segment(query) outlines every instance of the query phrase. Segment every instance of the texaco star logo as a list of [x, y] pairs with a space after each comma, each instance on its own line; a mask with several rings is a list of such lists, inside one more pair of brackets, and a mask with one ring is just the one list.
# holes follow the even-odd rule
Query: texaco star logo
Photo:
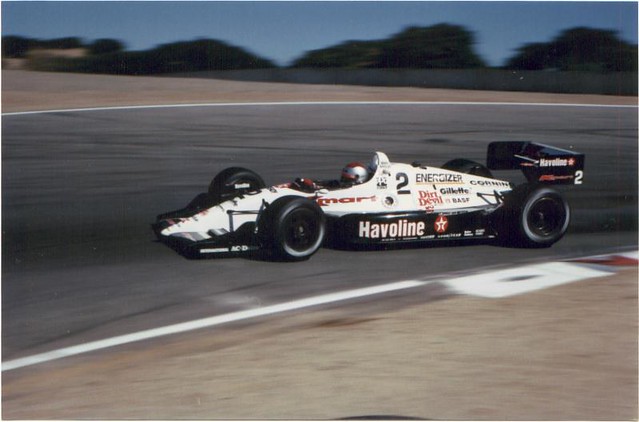
[[446, 232], [448, 227], [448, 221], [446, 217], [442, 215], [440, 215], [435, 221], [435, 230], [436, 232], [441, 234]]

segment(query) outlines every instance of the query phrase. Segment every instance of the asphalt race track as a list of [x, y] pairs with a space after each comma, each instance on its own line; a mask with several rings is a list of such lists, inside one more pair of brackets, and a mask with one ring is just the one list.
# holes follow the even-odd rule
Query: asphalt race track
[[[414, 104], [268, 105], [111, 110], [3, 116], [2, 123], [2, 361], [117, 335], [234, 311], [256, 304], [268, 305], [329, 292], [358, 288], [407, 279], [468, 272], [487, 267], [504, 266], [637, 248], [637, 112], [636, 107]], [[156, 214], [181, 207], [205, 188], [216, 173], [229, 166], [244, 166], [257, 172], [271, 185], [299, 177], [337, 178], [343, 164], [355, 160], [367, 161], [375, 150], [385, 151], [392, 161], [440, 165], [456, 156], [484, 162], [487, 143], [497, 140], [532, 140], [586, 153], [584, 186], [563, 188], [574, 213], [568, 236], [550, 249], [522, 250], [486, 245], [358, 252], [323, 249], [308, 262], [295, 264], [275, 263], [246, 258], [187, 260], [154, 239], [149, 227]], [[522, 175], [511, 173], [506, 177], [523, 182]]]

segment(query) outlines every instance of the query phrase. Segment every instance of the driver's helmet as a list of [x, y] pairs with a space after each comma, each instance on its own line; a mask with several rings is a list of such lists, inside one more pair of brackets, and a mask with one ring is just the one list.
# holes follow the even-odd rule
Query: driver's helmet
[[346, 165], [342, 171], [341, 178], [342, 183], [357, 184], [363, 183], [367, 181], [369, 177], [369, 173], [366, 167], [362, 164], [358, 162], [353, 162]]

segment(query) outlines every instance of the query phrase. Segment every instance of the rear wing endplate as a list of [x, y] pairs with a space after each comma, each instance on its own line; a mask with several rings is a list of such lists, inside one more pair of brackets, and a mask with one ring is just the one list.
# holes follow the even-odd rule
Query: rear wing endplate
[[530, 183], [559, 184], [571, 184], [578, 185], [583, 183], [584, 169], [584, 154], [533, 142], [509, 141], [507, 142], [493, 142], [489, 144], [487, 154], [487, 168], [494, 170], [505, 170], [520, 169], [524, 174]]

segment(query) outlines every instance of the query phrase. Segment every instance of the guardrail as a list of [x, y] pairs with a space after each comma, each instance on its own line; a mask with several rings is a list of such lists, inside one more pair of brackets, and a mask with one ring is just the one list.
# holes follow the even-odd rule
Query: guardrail
[[397, 69], [260, 69], [254, 70], [212, 71], [183, 74], [173, 74], [172, 76], [249, 81], [318, 84], [325, 84], [431, 88], [507, 91], [544, 92], [555, 93], [590, 94], [636, 96], [638, 92], [638, 72], [616, 72], [604, 73], [548, 71], [516, 71], [493, 69], [435, 70]]

